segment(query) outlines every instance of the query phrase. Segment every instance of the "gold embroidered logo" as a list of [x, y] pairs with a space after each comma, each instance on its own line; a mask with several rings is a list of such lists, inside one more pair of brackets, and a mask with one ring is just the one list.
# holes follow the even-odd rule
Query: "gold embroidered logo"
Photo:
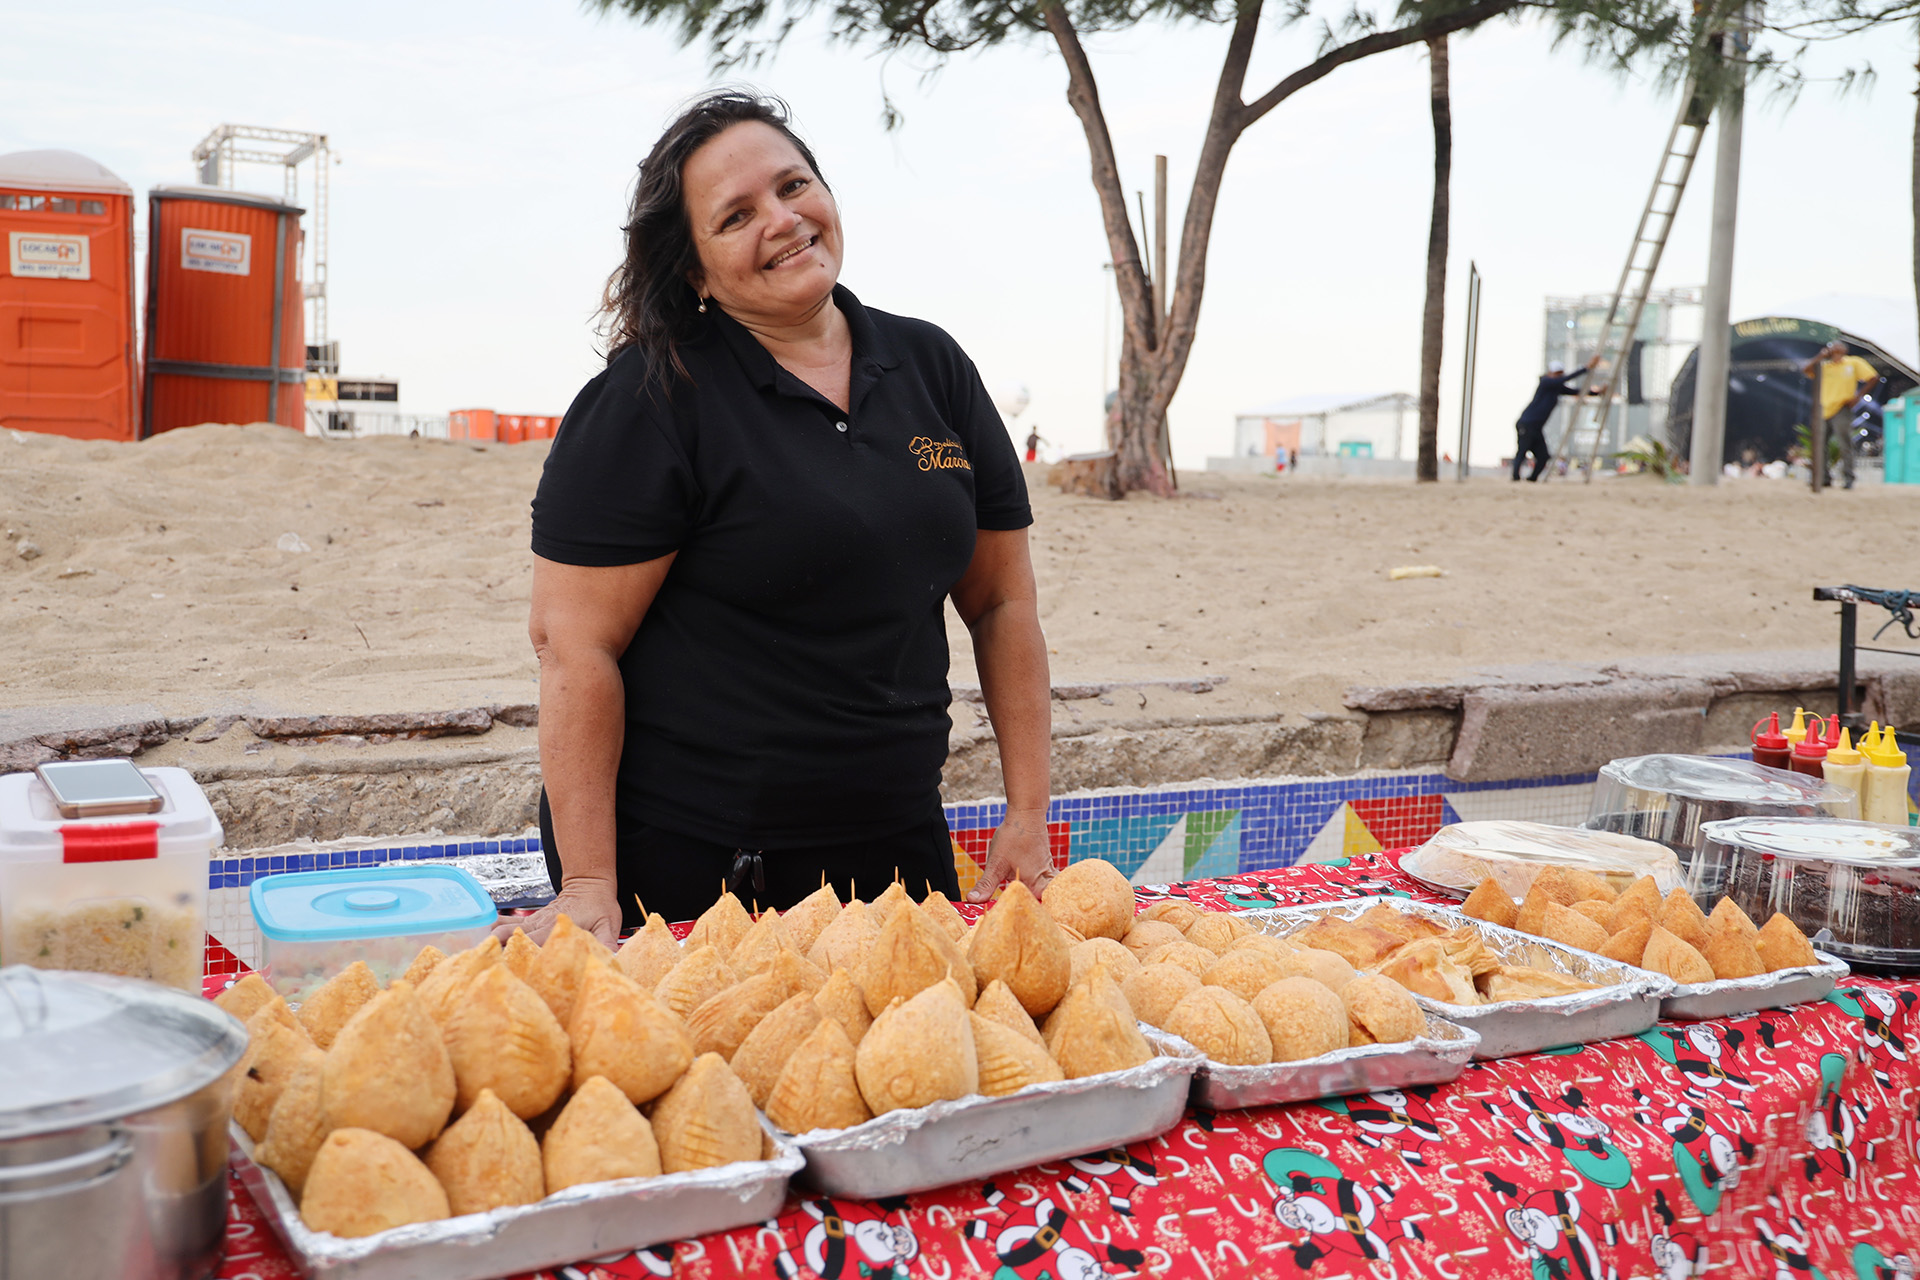
[[910, 451], [918, 457], [918, 468], [923, 471], [958, 469], [971, 470], [971, 465], [962, 452], [958, 443], [950, 441], [937, 441], [927, 437], [915, 437], [910, 444]]

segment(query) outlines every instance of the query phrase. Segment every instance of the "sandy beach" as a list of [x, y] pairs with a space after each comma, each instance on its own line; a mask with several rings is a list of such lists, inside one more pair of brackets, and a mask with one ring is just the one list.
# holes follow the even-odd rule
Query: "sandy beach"
[[[1920, 491], [1877, 487], [1818, 495], [1785, 483], [1741, 480], [1705, 492], [1643, 478], [1514, 486], [1502, 479], [1433, 486], [1186, 474], [1181, 499], [1108, 502], [1057, 494], [1033, 467], [1034, 551], [1056, 681], [1227, 677], [1208, 701], [1213, 714], [1337, 710], [1349, 685], [1442, 677], [1479, 664], [1830, 647], [1836, 635], [1832, 609], [1808, 598], [1818, 583], [1911, 586], [1920, 534]], [[388, 438], [326, 442], [259, 425], [197, 427], [126, 445], [0, 431], [0, 644], [0, 711], [13, 718], [67, 709], [143, 706], [176, 717], [221, 712], [358, 713], [536, 702], [536, 667], [524, 630], [529, 583], [528, 506], [547, 448]], [[966, 632], [952, 621], [955, 684], [974, 680]], [[1437, 565], [1444, 577], [1390, 580], [1390, 569]]]

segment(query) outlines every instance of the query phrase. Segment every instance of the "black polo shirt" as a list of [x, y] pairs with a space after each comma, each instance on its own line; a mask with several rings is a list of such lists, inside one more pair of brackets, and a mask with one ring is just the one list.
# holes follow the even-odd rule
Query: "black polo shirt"
[[681, 355], [691, 379], [673, 379], [667, 391], [643, 386], [646, 356], [629, 346], [576, 397], [557, 434], [533, 504], [533, 552], [552, 561], [585, 566], [625, 565], [680, 553], [620, 664], [628, 707], [617, 794], [623, 818], [743, 848], [802, 847], [886, 834], [923, 820], [936, 800], [950, 725], [944, 599], [971, 563], [976, 531], [1022, 529], [1033, 521], [1014, 447], [970, 360], [948, 334], [928, 323], [864, 308], [846, 288], [834, 291], [853, 338], [849, 412], [843, 412], [778, 364], [749, 332], [716, 309]]

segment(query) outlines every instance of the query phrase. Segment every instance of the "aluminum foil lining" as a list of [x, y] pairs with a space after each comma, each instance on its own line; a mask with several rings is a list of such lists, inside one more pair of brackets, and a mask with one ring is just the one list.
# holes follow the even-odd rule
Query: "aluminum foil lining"
[[1399, 911], [1430, 919], [1446, 929], [1468, 924], [1478, 930], [1489, 951], [1505, 964], [1542, 969], [1596, 985], [1593, 990], [1546, 998], [1464, 1006], [1437, 1001], [1416, 993], [1414, 998], [1422, 1006], [1479, 1033], [1482, 1041], [1475, 1055], [1482, 1059], [1513, 1056], [1557, 1046], [1639, 1033], [1657, 1021], [1660, 1000], [1675, 987], [1667, 977], [1470, 917], [1454, 908], [1397, 899], [1371, 898], [1244, 912], [1242, 918], [1277, 936], [1287, 936], [1328, 915], [1350, 920], [1385, 902]]
[[[1421, 1036], [1404, 1043], [1352, 1047], [1305, 1060], [1249, 1066], [1234, 1066], [1206, 1060], [1194, 1077], [1192, 1100], [1197, 1105], [1216, 1111], [1274, 1105], [1449, 1082], [1461, 1075], [1482, 1040], [1477, 1032], [1449, 1021], [1425, 1009], [1426, 1027]], [[1182, 1039], [1161, 1030], [1144, 1028], [1151, 1041], [1172, 1051], [1199, 1052]]]
[[497, 905], [550, 901], [555, 896], [544, 855], [540, 853], [499, 853], [458, 856], [444, 859], [445, 864], [457, 867], [473, 876]]
[[1817, 964], [1784, 969], [1748, 978], [1726, 979], [1696, 984], [1675, 983], [1672, 993], [1662, 1000], [1662, 1017], [1677, 1019], [1711, 1019], [1824, 999], [1852, 971], [1845, 961], [1816, 949]]
[[764, 1120], [769, 1158], [699, 1171], [588, 1184], [555, 1193], [536, 1203], [401, 1227], [353, 1240], [310, 1230], [300, 1216], [297, 1202], [277, 1175], [251, 1159], [254, 1145], [237, 1122], [230, 1122], [234, 1167], [303, 1274], [340, 1280], [486, 1280], [762, 1221], [778, 1214], [790, 1180], [805, 1165], [800, 1153]]

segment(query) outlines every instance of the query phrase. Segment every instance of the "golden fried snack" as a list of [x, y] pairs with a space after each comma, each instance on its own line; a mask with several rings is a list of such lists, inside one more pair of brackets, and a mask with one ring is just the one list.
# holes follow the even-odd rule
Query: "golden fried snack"
[[945, 979], [906, 1001], [894, 1003], [881, 1013], [856, 1048], [855, 1071], [861, 1094], [876, 1116], [898, 1109], [921, 1107], [936, 1101], [961, 1097], [978, 1091], [978, 1070], [968, 1012], [956, 983]]
[[878, 930], [865, 904], [855, 900], [847, 903], [819, 934], [815, 942], [806, 954], [808, 960], [826, 973], [842, 967], [857, 973], [866, 954], [878, 937]]
[[979, 1082], [977, 1091], [989, 1097], [1005, 1096], [1033, 1084], [1063, 1080], [1065, 1075], [1042, 1046], [1003, 1024], [972, 1011], [968, 1015], [973, 1034]]
[[773, 962], [780, 950], [793, 948], [778, 911], [769, 908], [742, 936], [728, 957], [728, 965], [742, 979], [765, 971]]
[[715, 1054], [728, 1061], [755, 1026], [794, 992], [770, 971], [741, 981], [704, 1001], [686, 1020], [696, 1055]]
[[1042, 895], [1042, 903], [1049, 914], [1061, 924], [1073, 928], [1087, 938], [1102, 936], [1118, 940], [1124, 938], [1134, 923], [1137, 903], [1133, 889], [1123, 873], [1103, 859], [1090, 858], [1072, 862], [1052, 879]]
[[503, 950], [497, 938], [489, 936], [473, 947], [455, 954], [440, 963], [417, 990], [420, 999], [436, 1023], [444, 1028], [466, 985], [485, 970], [501, 962]]
[[291, 1030], [274, 1019], [271, 1004], [257, 1011], [248, 1026], [253, 1042], [237, 1076], [232, 1115], [256, 1142], [263, 1137], [275, 1105], [292, 1076], [304, 1064], [317, 1065], [323, 1054], [301, 1031]]
[[1365, 969], [1377, 964], [1407, 940], [1375, 927], [1328, 917], [1291, 935], [1289, 939], [1297, 947], [1309, 947], [1332, 952], [1342, 957], [1357, 969]]
[[1167, 898], [1154, 901], [1137, 917], [1137, 922], [1153, 922], [1169, 924], [1184, 935], [1185, 930], [1199, 917], [1200, 912], [1188, 902], [1177, 898]]
[[1250, 932], [1238, 938], [1229, 946], [1228, 953], [1251, 950], [1266, 954], [1276, 959], [1281, 959], [1293, 953], [1297, 949], [1288, 941], [1276, 936], [1260, 932]]
[[1234, 948], [1219, 958], [1202, 976], [1203, 984], [1226, 989], [1244, 1001], [1250, 1002], [1264, 988], [1290, 974], [1285, 962], [1261, 950]]
[[638, 1106], [662, 1094], [689, 1067], [694, 1055], [693, 1042], [685, 1025], [657, 998], [612, 966], [594, 965], [589, 968], [576, 996], [574, 1015], [568, 1031], [572, 1059], [571, 1082], [576, 1089], [595, 1076], [604, 1077]]
[[296, 1033], [311, 1044], [312, 1040], [305, 1026], [283, 998], [275, 994], [243, 1020], [248, 1028], [250, 1044], [258, 1042], [268, 1023], [276, 1024]]
[[546, 1195], [543, 1162], [539, 1144], [525, 1123], [488, 1090], [483, 1090], [469, 1109], [440, 1136], [426, 1156], [424, 1163], [445, 1190], [452, 1215], [486, 1212], [498, 1208], [536, 1203]]
[[1730, 898], [1722, 897], [1708, 916], [1710, 930], [1732, 927], [1751, 941], [1757, 937], [1758, 928], [1750, 917]]
[[1479, 979], [1477, 984], [1487, 1003], [1549, 998], [1596, 989], [1596, 985], [1572, 979], [1561, 974], [1529, 967], [1501, 965], [1494, 971]]
[[652, 1121], [663, 1172], [670, 1174], [760, 1159], [763, 1148], [763, 1135], [752, 1099], [745, 1087], [717, 1054], [702, 1054], [674, 1086], [653, 1106]]
[[883, 930], [895, 912], [905, 905], [915, 905], [901, 880], [895, 879], [869, 905], [869, 912], [877, 930]]
[[1070, 947], [1077, 944], [1088, 940], [1086, 935], [1074, 928], [1056, 921], [1057, 926]]
[[220, 993], [212, 1002], [221, 1009], [245, 1024], [258, 1009], [279, 997], [270, 985], [256, 973], [249, 973], [233, 985]]
[[515, 1114], [525, 1120], [541, 1115], [557, 1101], [567, 1085], [571, 1072], [571, 1041], [546, 1003], [504, 963], [489, 967], [469, 983], [441, 1030], [456, 1082], [456, 1106], [468, 1108], [483, 1090], [490, 1090]]
[[1598, 953], [1605, 957], [1638, 967], [1653, 929], [1657, 927], [1649, 916], [1636, 914], [1616, 932], [1612, 935]]
[[1519, 931], [1538, 936], [1543, 936], [1546, 908], [1554, 902], [1544, 875], [1535, 879], [1518, 909], [1511, 927]]
[[447, 956], [438, 948], [430, 944], [419, 951], [401, 976], [406, 981], [413, 985], [417, 992], [420, 986], [437, 966]]
[[447, 1194], [424, 1164], [401, 1143], [379, 1133], [353, 1127], [334, 1129], [313, 1158], [300, 1205], [301, 1217], [309, 1229], [345, 1238], [364, 1237], [401, 1226], [443, 1219], [451, 1215]]
[[782, 984], [787, 994], [807, 993], [816, 994], [824, 988], [828, 974], [796, 951], [789, 949], [781, 952], [765, 972]]
[[1405, 912], [1383, 902], [1371, 907], [1352, 922], [1357, 925], [1374, 927], [1407, 941], [1435, 936], [1445, 931], [1440, 925], [1427, 918]]
[[869, 1012], [877, 1017], [895, 998], [910, 999], [924, 989], [952, 976], [965, 1004], [971, 1006], [977, 991], [973, 967], [962, 958], [956, 966], [952, 942], [903, 891], [855, 976], [865, 996]]
[[1608, 936], [1603, 927], [1580, 913], [1557, 903], [1549, 903], [1545, 911], [1542, 936], [1550, 940], [1583, 950], [1596, 952], [1605, 945]]
[[1770, 973], [1789, 968], [1816, 965], [1819, 960], [1805, 934], [1784, 914], [1777, 912], [1757, 930], [1755, 944], [1759, 957]]
[[1652, 930], [1642, 957], [1640, 967], [1664, 974], [1681, 983], [1694, 984], [1714, 981], [1713, 968], [1699, 950], [1662, 926], [1657, 926]]
[[562, 1026], [570, 1025], [578, 989], [589, 967], [607, 963], [612, 956], [590, 933], [578, 928], [565, 913], [559, 915], [546, 941], [541, 947], [526, 981], [547, 1003]]
[[835, 969], [821, 990], [812, 997], [822, 1014], [839, 1022], [852, 1044], [857, 1044], [871, 1026], [872, 1017], [867, 1008], [864, 993], [848, 969]]
[[872, 1114], [858, 1088], [855, 1071], [856, 1049], [839, 1022], [826, 1017], [789, 1057], [772, 1089], [766, 1109], [769, 1120], [787, 1132], [797, 1134], [817, 1129], [841, 1129], [872, 1119]]
[[1574, 868], [1561, 868], [1562, 883], [1575, 895], [1575, 902], [1564, 904], [1570, 906], [1582, 901], [1596, 901], [1606, 904], [1613, 904], [1619, 896], [1618, 892], [1601, 877], [1586, 870]]
[[808, 1038], [823, 1018], [814, 995], [802, 992], [791, 996], [760, 1022], [741, 1044], [730, 1062], [733, 1071], [746, 1087], [756, 1107], [765, 1109], [774, 1086], [792, 1053]]
[[1570, 871], [1556, 865], [1548, 865], [1536, 875], [1534, 883], [1542, 888], [1545, 897], [1549, 900], [1564, 906], [1570, 906], [1582, 898], [1580, 886]]
[[1252, 932], [1252, 927], [1231, 914], [1223, 912], [1208, 912], [1200, 915], [1185, 933], [1185, 943], [1207, 950], [1217, 957], [1225, 954], [1234, 942]]
[[1636, 915], [1643, 915], [1657, 923], [1664, 904], [1656, 882], [1651, 875], [1642, 875], [1614, 900], [1610, 917], [1606, 924], [1610, 933], [1617, 932]]
[[1489, 877], [1481, 880], [1466, 899], [1461, 908], [1466, 915], [1505, 927], [1514, 927], [1518, 907], [1494, 878]]
[[730, 889], [722, 892], [717, 901], [697, 918], [685, 941], [686, 949], [691, 950], [702, 945], [712, 945], [720, 958], [730, 961], [733, 949], [751, 928], [754, 920]]
[[686, 955], [661, 915], [655, 913], [649, 915], [644, 925], [625, 941], [615, 954], [614, 965], [618, 970], [650, 992], [655, 990], [659, 984]]
[[783, 919], [788, 936], [795, 948], [805, 955], [809, 953], [822, 932], [840, 913], [841, 904], [832, 886], [823, 882], [820, 888], [803, 899], [787, 912]]
[[715, 995], [733, 986], [739, 979], [714, 948], [708, 945], [687, 949], [685, 956], [655, 987], [654, 995], [673, 1012], [684, 1020], [700, 1005]]
[[380, 1132], [409, 1148], [419, 1148], [440, 1134], [456, 1101], [456, 1078], [442, 1034], [409, 983], [398, 979], [361, 1009], [339, 1034], [324, 1060], [322, 1088], [327, 1116], [337, 1126]]
[[379, 993], [380, 988], [369, 967], [362, 961], [356, 961], [324, 984], [304, 1001], [296, 1014], [316, 1046], [323, 1050], [330, 1048], [340, 1031], [359, 1010]]
[[1053, 1009], [1068, 991], [1072, 967], [1070, 945], [1052, 916], [1020, 881], [1010, 881], [994, 904], [972, 928], [967, 954], [979, 988], [998, 980], [1004, 982], [1028, 1013], [1037, 1017]]
[[1198, 979], [1220, 958], [1215, 952], [1187, 941], [1180, 941], [1154, 949], [1143, 961], [1143, 967], [1166, 964], [1182, 968], [1190, 972]]
[[531, 985], [542, 949], [528, 937], [522, 928], [516, 927], [500, 951], [500, 964], [523, 982]]
[[1500, 961], [1487, 947], [1483, 937], [1474, 925], [1462, 925], [1427, 941], [1438, 947], [1454, 962], [1463, 966], [1477, 978], [1498, 968]]
[[975, 1004], [973, 1011], [986, 1019], [997, 1022], [1039, 1046], [1045, 1047], [1044, 1039], [1032, 1018], [1004, 982], [995, 981], [982, 991]]
[[1697, 951], [1703, 949], [1708, 939], [1709, 931], [1706, 918], [1693, 899], [1684, 888], [1676, 888], [1666, 898], [1657, 921], [1661, 928], [1680, 939]]
[[[1102, 970], [1095, 969], [1086, 982], [1072, 988], [1050, 1018], [1046, 1032], [1047, 1047], [1069, 1080], [1136, 1067], [1152, 1059], [1154, 1052], [1141, 1035], [1123, 996], [1102, 992], [1113, 985]], [[1126, 1012], [1114, 1009], [1114, 996]]]
[[1070, 985], [1085, 980], [1090, 968], [1096, 965], [1105, 969], [1115, 984], [1122, 984], [1140, 969], [1140, 962], [1123, 944], [1110, 938], [1096, 937], [1070, 947]]
[[1251, 1007], [1267, 1029], [1272, 1048], [1272, 1062], [1300, 1061], [1348, 1047], [1349, 1023], [1346, 1006], [1341, 996], [1308, 977], [1292, 977], [1279, 980], [1256, 995]]
[[1164, 1029], [1166, 1018], [1182, 998], [1204, 985], [1200, 977], [1178, 965], [1146, 965], [1124, 985], [1123, 992], [1136, 1019]]
[[1304, 977], [1317, 981], [1338, 994], [1356, 975], [1357, 971], [1345, 958], [1333, 952], [1311, 947], [1302, 946], [1296, 948], [1291, 956], [1281, 961], [1283, 975]]
[[653, 1127], [616, 1086], [595, 1076], [578, 1089], [548, 1129], [540, 1146], [546, 1192], [552, 1194], [576, 1185], [634, 1177], [658, 1177], [662, 1171], [661, 1155]]
[[1425, 1028], [1425, 1018], [1412, 996], [1398, 983], [1378, 975], [1364, 974], [1349, 982], [1341, 993], [1348, 1019], [1348, 1043], [1353, 1046], [1404, 1042], [1416, 1038]]
[[1610, 932], [1606, 926], [1612, 915], [1613, 904], [1597, 899], [1586, 899], [1574, 904], [1569, 909], [1591, 921], [1601, 928], [1603, 935]]
[[967, 923], [943, 892], [933, 890], [920, 905], [922, 913], [944, 933], [957, 944], [966, 938], [968, 931]]
[[944, 959], [956, 983], [961, 989], [970, 1006], [977, 995], [979, 984], [973, 973], [972, 962], [968, 955], [965, 943], [970, 942], [970, 937], [956, 939], [930, 917], [925, 908], [916, 906], [916, 913], [931, 925], [931, 941]]
[[1480, 1003], [1472, 970], [1448, 953], [1447, 943], [1443, 939], [1429, 938], [1406, 944], [1381, 963], [1373, 972], [1391, 979], [1411, 992], [1446, 1003], [1471, 1006]]
[[1712, 929], [1703, 955], [1712, 969], [1716, 980], [1756, 977], [1768, 971], [1758, 952], [1754, 940], [1745, 935], [1729, 918], [1723, 926]]
[[1181, 999], [1169, 1013], [1164, 1030], [1185, 1040], [1202, 1050], [1209, 1059], [1227, 1065], [1257, 1065], [1272, 1061], [1272, 1042], [1264, 1023], [1250, 1003], [1221, 986], [1203, 986]]
[[254, 1151], [255, 1162], [276, 1172], [295, 1197], [302, 1193], [313, 1159], [332, 1128], [323, 1107], [322, 1057], [316, 1049], [312, 1056], [297, 1063], [287, 1078]]

